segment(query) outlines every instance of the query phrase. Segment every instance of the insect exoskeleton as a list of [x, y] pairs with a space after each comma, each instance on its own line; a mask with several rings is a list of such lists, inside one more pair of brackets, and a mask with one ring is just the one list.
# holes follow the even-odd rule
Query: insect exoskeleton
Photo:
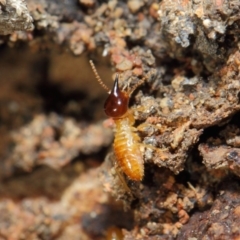
[[129, 179], [136, 181], [142, 181], [144, 174], [144, 166], [143, 155], [140, 150], [140, 139], [136, 132], [136, 130], [134, 127], [135, 120], [133, 114], [128, 106], [130, 97], [132, 93], [145, 79], [141, 81], [130, 91], [123, 91], [119, 88], [118, 81], [118, 75], [116, 75], [113, 87], [110, 92], [107, 87], [102, 81], [96, 70], [96, 69], [92, 61], [90, 61], [93, 70], [98, 81], [104, 88], [108, 90], [109, 95], [105, 102], [104, 106], [104, 110], [107, 116], [111, 117], [114, 121], [116, 126], [115, 131], [115, 135], [113, 147], [116, 158], [118, 164]]
[[106, 239], [109, 240], [121, 240], [125, 237], [123, 237], [123, 232], [122, 234], [121, 228], [115, 227], [116, 226], [112, 226], [108, 228], [106, 234]]

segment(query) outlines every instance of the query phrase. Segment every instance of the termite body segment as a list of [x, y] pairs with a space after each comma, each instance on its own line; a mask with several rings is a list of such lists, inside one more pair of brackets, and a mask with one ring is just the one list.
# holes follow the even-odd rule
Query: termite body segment
[[[143, 156], [140, 150], [140, 137], [138, 136], [134, 127], [135, 120], [132, 111], [128, 107], [129, 99], [132, 93], [143, 81], [136, 85], [131, 92], [123, 91], [119, 89], [118, 82], [118, 75], [116, 75], [113, 88], [109, 93], [109, 95], [105, 102], [104, 106], [104, 110], [107, 116], [111, 117], [114, 121], [116, 126], [115, 131], [115, 137], [113, 146], [115, 155], [116, 156], [117, 164], [121, 167], [122, 171], [126, 174], [129, 179], [136, 181], [142, 181], [144, 174], [144, 167]], [[90, 63], [98, 80], [102, 86], [106, 89], [106, 87], [96, 72], [96, 70], [91, 60]]]
[[131, 180], [140, 181], [142, 180], [144, 173], [144, 168], [143, 157], [139, 147], [140, 137], [135, 133], [136, 129], [133, 126], [135, 121], [131, 113], [127, 112], [123, 118], [115, 119], [116, 128], [115, 133], [114, 145], [113, 145], [116, 158], [118, 163], [124, 172]]

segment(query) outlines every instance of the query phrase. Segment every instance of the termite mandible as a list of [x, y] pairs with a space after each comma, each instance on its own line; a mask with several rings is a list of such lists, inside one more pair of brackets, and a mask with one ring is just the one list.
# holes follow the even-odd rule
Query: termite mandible
[[104, 110], [107, 116], [111, 117], [115, 123], [115, 136], [113, 145], [114, 151], [116, 157], [117, 163], [121, 168], [128, 178], [135, 181], [142, 181], [144, 174], [144, 166], [143, 155], [140, 149], [140, 138], [137, 134], [134, 126], [135, 120], [132, 112], [128, 106], [131, 95], [136, 89], [140, 85], [147, 79], [144, 79], [136, 84], [131, 91], [123, 91], [119, 88], [118, 81], [118, 75], [116, 75], [114, 83], [112, 90], [111, 90], [104, 84], [99, 75], [92, 61], [90, 59], [90, 64], [97, 80], [104, 89], [108, 91], [109, 95], [105, 102], [104, 106]]

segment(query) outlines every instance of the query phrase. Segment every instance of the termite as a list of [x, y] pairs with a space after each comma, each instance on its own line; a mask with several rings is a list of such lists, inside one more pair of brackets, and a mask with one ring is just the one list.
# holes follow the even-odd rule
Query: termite
[[104, 106], [104, 110], [107, 116], [111, 117], [115, 123], [115, 135], [113, 147], [116, 158], [118, 164], [129, 179], [136, 181], [142, 181], [144, 174], [144, 166], [143, 155], [140, 149], [140, 138], [136, 132], [136, 128], [134, 127], [135, 121], [132, 111], [129, 108], [129, 100], [132, 94], [136, 89], [140, 85], [146, 80], [144, 79], [139, 82], [133, 87], [131, 91], [124, 91], [119, 88], [118, 79], [118, 74], [116, 74], [112, 91], [104, 84], [99, 75], [92, 61], [90, 59], [90, 64], [97, 80], [104, 89], [108, 91], [109, 95], [106, 100]]
[[123, 234], [120, 228], [112, 226], [113, 227], [109, 227], [107, 230], [106, 237], [107, 240], [122, 240], [123, 238]]

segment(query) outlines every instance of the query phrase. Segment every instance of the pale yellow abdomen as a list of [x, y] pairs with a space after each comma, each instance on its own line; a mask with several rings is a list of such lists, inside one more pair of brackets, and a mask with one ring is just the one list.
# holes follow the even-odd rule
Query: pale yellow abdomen
[[133, 123], [134, 123], [131, 117], [127, 117], [120, 119], [115, 120], [116, 126], [116, 130], [114, 144], [114, 150], [116, 158], [118, 164], [121, 168], [123, 172], [127, 175], [129, 179], [137, 181], [141, 181], [144, 175], [144, 168], [143, 157], [141, 152], [139, 148], [139, 136], [134, 132], [134, 128], [132, 127]]

